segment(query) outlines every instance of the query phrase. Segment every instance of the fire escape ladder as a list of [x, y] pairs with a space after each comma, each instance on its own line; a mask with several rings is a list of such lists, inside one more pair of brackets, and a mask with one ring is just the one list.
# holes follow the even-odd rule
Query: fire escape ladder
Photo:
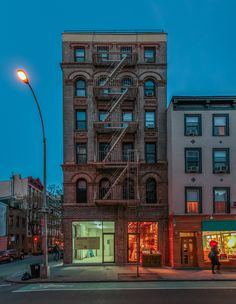
[[123, 67], [126, 64], [127, 56], [128, 55], [124, 54], [121, 60], [118, 61], [118, 63], [113, 70], [112, 70], [103, 83], [103, 87], [104, 86], [110, 82], [119, 72]]
[[117, 128], [117, 129], [114, 133], [112, 137], [110, 142], [108, 143], [107, 148], [107, 153], [104, 159], [103, 158], [103, 162], [105, 162], [109, 159], [109, 155], [110, 157], [112, 152], [113, 151], [120, 140], [122, 139], [126, 132], [128, 128], [128, 124], [123, 127]]
[[127, 170], [129, 165], [127, 164], [120, 173], [114, 181], [112, 185], [111, 185], [109, 189], [105, 195], [105, 196], [101, 199], [106, 200], [112, 192], [113, 188], [114, 188], [120, 179], [125, 173]]
[[108, 121], [109, 117], [111, 116], [111, 114], [117, 110], [118, 110], [118, 106], [120, 106], [120, 105], [128, 91], [128, 88], [126, 88], [120, 95], [117, 99], [113, 99], [115, 100], [113, 101], [111, 107], [108, 111], [106, 116], [104, 120], [104, 122]]

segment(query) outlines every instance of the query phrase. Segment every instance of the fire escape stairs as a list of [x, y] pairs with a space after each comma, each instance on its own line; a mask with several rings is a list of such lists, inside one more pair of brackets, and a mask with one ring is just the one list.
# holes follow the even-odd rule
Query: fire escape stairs
[[[118, 63], [113, 70], [112, 70], [103, 83], [103, 86], [105, 86], [111, 82], [109, 81], [113, 81], [112, 80], [120, 71], [126, 63], [127, 61], [127, 57], [129, 57], [125, 54], [124, 54], [122, 59], [114, 62], [117, 63], [118, 61]], [[110, 68], [112, 67], [111, 65]]]
[[124, 174], [125, 174], [127, 170], [129, 165], [127, 163], [126, 166], [123, 168], [118, 168], [115, 172], [115, 173], [112, 177], [112, 184], [107, 192], [102, 199], [103, 200], [105, 200], [109, 198], [110, 194], [111, 194], [113, 189], [119, 181]]

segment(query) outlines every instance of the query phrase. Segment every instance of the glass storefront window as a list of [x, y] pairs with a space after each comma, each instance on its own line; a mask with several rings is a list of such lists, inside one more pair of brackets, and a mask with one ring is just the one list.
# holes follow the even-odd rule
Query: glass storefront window
[[[137, 260], [137, 253], [138, 235], [140, 235], [140, 262], [142, 262], [142, 255], [145, 254], [154, 254], [158, 253], [158, 223], [156, 222], [141, 222], [140, 221], [139, 226], [137, 231], [137, 222], [129, 222], [128, 225], [128, 262], [136, 262]], [[139, 234], [138, 232], [139, 229]]]
[[77, 263], [81, 264], [86, 263], [93, 263], [114, 262], [115, 231], [115, 226], [114, 222], [90, 221], [78, 221], [72, 223], [73, 243], [73, 263]]
[[210, 244], [211, 241], [216, 241], [218, 244], [218, 248], [220, 252], [219, 257], [220, 260], [236, 260], [236, 231], [209, 231], [211, 232], [204, 231], [203, 234], [203, 245], [204, 261], [209, 261], [208, 254], [211, 249]]

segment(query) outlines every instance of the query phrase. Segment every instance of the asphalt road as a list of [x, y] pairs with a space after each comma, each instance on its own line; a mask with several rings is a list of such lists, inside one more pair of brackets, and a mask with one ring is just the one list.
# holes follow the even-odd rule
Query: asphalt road
[[227, 304], [235, 303], [236, 291], [236, 282], [136, 282], [128, 283], [98, 283], [54, 284], [14, 284], [0, 283], [0, 303], [16, 304], [68, 304], [82, 303], [85, 304], [114, 304], [118, 303], [127, 304], [155, 303], [162, 304], [193, 304], [197, 303], [212, 304]]
[[[30, 264], [38, 263], [42, 263], [43, 256], [41, 255], [39, 256], [27, 256], [22, 260], [16, 260], [12, 262], [8, 263], [10, 262], [1, 263], [0, 266], [0, 281], [5, 280], [3, 279], [10, 276], [8, 275], [15, 274], [22, 274], [26, 271], [30, 272]], [[49, 260], [51, 261], [53, 260], [53, 256], [51, 255], [49, 255]]]

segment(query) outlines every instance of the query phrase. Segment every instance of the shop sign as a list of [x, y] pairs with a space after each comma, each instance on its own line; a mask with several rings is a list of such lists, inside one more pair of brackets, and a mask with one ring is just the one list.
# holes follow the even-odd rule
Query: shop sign
[[76, 237], [74, 243], [75, 249], [79, 250], [90, 249], [100, 249], [100, 238], [98, 237]]

